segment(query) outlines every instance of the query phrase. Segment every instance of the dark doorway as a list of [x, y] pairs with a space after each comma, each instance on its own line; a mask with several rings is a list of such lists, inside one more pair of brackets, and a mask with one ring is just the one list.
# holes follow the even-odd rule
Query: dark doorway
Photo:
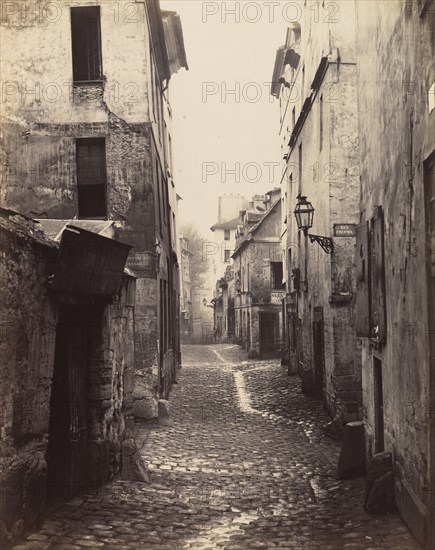
[[247, 322], [246, 335], [247, 340], [246, 343], [246, 347], [247, 351], [249, 351], [251, 346], [251, 317], [249, 311], [247, 314]]
[[279, 327], [279, 313], [274, 313], [263, 312], [259, 314], [259, 325], [260, 347], [260, 355], [263, 356], [277, 353], [277, 347], [279, 335], [278, 333]]
[[377, 358], [373, 356], [374, 378], [374, 403], [375, 417], [374, 421], [375, 425], [375, 453], [379, 453], [384, 451], [384, 422], [383, 399], [382, 365], [382, 362]]
[[314, 392], [316, 396], [323, 399], [324, 395], [324, 369], [325, 365], [324, 352], [324, 330], [323, 307], [315, 307], [314, 310], [313, 333], [313, 351], [314, 373]]
[[228, 322], [227, 329], [228, 341], [232, 342], [234, 340], [235, 332], [235, 315], [234, 298], [228, 298], [228, 303], [227, 324]]
[[48, 481], [48, 497], [52, 500], [71, 497], [86, 486], [88, 429], [87, 410], [88, 369], [90, 346], [93, 329], [98, 321], [95, 310], [91, 307], [77, 306], [63, 306], [61, 310], [56, 334], [55, 357], [50, 407], [49, 439], [47, 453]]

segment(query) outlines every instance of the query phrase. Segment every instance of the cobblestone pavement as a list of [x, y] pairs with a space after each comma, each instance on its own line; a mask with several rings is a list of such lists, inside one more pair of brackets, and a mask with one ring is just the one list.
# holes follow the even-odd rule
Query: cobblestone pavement
[[84, 548], [123, 549], [232, 549], [249, 550], [259, 548], [326, 549], [419, 549], [418, 545], [398, 516], [369, 516], [362, 508], [365, 479], [338, 481], [334, 477], [340, 446], [323, 435], [319, 426], [328, 420], [318, 401], [301, 394], [299, 377], [289, 377], [278, 361], [248, 361], [245, 354], [237, 346], [186, 346], [178, 384], [171, 394], [172, 426], [138, 426], [137, 440], [150, 471], [151, 484], [114, 481], [98, 493], [77, 498], [51, 512], [38, 531], [14, 549], [38, 549], [80, 550]]

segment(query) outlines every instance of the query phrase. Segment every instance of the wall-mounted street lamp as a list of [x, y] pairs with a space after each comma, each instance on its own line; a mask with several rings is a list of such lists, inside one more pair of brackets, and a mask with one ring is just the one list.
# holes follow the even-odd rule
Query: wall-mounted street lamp
[[239, 293], [241, 289], [241, 282], [239, 278], [237, 277], [235, 281], [235, 288], [236, 292], [238, 292]]
[[298, 202], [295, 208], [294, 212], [299, 230], [303, 231], [304, 235], [309, 237], [311, 243], [317, 242], [328, 255], [333, 251], [333, 242], [331, 238], [323, 236], [308, 234], [308, 230], [312, 227], [313, 223], [314, 213], [315, 210], [312, 205], [305, 196], [297, 195]]

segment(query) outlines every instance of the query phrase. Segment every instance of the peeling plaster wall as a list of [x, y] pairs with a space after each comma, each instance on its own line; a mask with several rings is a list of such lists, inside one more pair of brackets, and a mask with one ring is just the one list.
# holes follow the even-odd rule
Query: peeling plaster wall
[[[358, 79], [362, 189], [361, 204], [362, 220], [370, 220], [376, 205], [383, 206], [385, 225], [384, 231], [387, 331], [386, 344], [379, 349], [367, 339], [362, 339], [363, 361], [364, 418], [367, 432], [368, 454], [374, 453], [375, 421], [373, 358], [377, 356], [382, 362], [385, 449], [393, 453], [398, 503], [403, 517], [421, 542], [433, 543], [433, 500], [435, 481], [434, 457], [430, 452], [429, 432], [431, 403], [430, 394], [428, 335], [426, 264], [425, 221], [423, 162], [435, 149], [435, 110], [429, 114], [427, 92], [435, 80], [435, 65], [434, 8], [432, 2], [358, 2]], [[377, 27], [373, 28], [373, 20], [379, 21]]]

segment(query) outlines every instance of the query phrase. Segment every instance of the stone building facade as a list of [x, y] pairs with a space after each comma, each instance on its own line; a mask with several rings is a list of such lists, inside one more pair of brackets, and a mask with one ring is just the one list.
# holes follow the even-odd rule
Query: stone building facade
[[236, 235], [236, 248], [233, 255], [235, 288], [235, 332], [237, 341], [247, 350], [249, 358], [279, 356], [282, 344], [282, 301], [284, 296], [280, 233], [281, 233], [281, 202], [279, 189], [274, 189], [263, 197], [264, 213], [246, 211], [241, 213], [241, 224]]
[[0, 536], [2, 547], [6, 547], [25, 526], [35, 520], [48, 501], [70, 497], [85, 486], [96, 486], [128, 468], [133, 446], [134, 323], [135, 277], [124, 268], [130, 247], [102, 235], [72, 226], [65, 227], [58, 241], [47, 237], [40, 224], [10, 210], [0, 209], [1, 265], [1, 372], [0, 409], [1, 413], [0, 474], [1, 497], [0, 508]]
[[189, 249], [189, 242], [184, 236], [180, 236], [180, 260], [181, 264], [180, 277], [180, 283], [181, 287], [180, 296], [180, 320], [181, 340], [186, 343], [190, 341], [192, 333], [192, 323], [193, 319], [192, 310], [192, 300], [191, 277], [190, 273], [191, 253]]
[[223, 342], [234, 342], [235, 338], [235, 285], [234, 270], [232, 265], [228, 265], [223, 277], [216, 282], [216, 289], [212, 301], [214, 308], [214, 330], [216, 341]]
[[357, 2], [357, 44], [359, 124], [361, 168], [361, 221], [357, 236], [358, 332], [362, 349], [362, 376], [367, 457], [384, 450], [392, 453], [397, 504], [403, 517], [421, 543], [430, 549], [435, 539], [435, 373], [434, 351], [435, 289], [434, 280], [435, 112], [435, 11], [433, 2], [416, 0], [407, 2]]
[[[339, 14], [338, 20], [325, 13], [317, 18], [308, 4], [303, 7], [301, 23], [294, 23], [288, 31], [285, 44], [278, 50], [274, 69], [272, 94], [280, 100], [283, 165], [282, 187], [283, 257], [285, 265], [286, 297], [282, 307], [285, 320], [283, 361], [289, 364], [289, 372], [301, 373], [303, 390], [317, 394], [323, 401], [331, 416], [339, 415], [346, 420], [355, 420], [361, 416], [361, 357], [356, 336], [355, 315], [356, 282], [354, 273], [355, 257], [354, 227], [359, 221], [359, 201], [360, 197], [355, 42], [355, 7], [353, 2], [341, 1], [335, 3]], [[298, 230], [294, 211], [300, 196], [306, 196], [315, 208], [314, 225], [308, 233], [333, 238], [333, 251], [329, 253]]]
[[2, 11], [2, 46], [3, 114], [1, 162], [5, 169], [1, 190], [2, 204], [35, 218], [78, 219], [105, 219], [114, 221], [114, 236], [134, 246], [127, 264], [136, 277], [135, 344], [135, 368], [137, 381], [134, 410], [138, 417], [150, 418], [157, 416], [157, 402], [160, 397], [167, 398], [179, 361], [178, 311], [179, 295], [177, 244], [174, 212], [176, 205], [173, 192], [168, 84], [172, 74], [182, 67], [187, 67], [180, 21], [175, 12], [162, 12], [158, 1], [131, 2], [123, 0], [112, 5], [100, 0], [94, 2], [61, 0], [40, 10], [42, 17], [30, 17], [36, 2], [23, 0], [19, 10]]

